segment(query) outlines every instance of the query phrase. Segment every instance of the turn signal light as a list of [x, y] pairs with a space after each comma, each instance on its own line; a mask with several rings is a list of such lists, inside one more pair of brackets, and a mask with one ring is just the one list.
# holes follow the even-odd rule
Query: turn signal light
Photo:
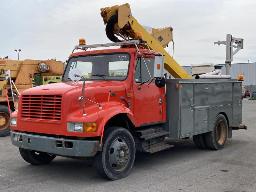
[[96, 132], [97, 130], [97, 124], [95, 123], [84, 123], [84, 128], [85, 132]]
[[243, 74], [239, 74], [237, 78], [238, 81], [244, 81], [244, 75]]
[[84, 38], [80, 38], [82, 39], [79, 39], [79, 46], [87, 45], [86, 44], [86, 40]]

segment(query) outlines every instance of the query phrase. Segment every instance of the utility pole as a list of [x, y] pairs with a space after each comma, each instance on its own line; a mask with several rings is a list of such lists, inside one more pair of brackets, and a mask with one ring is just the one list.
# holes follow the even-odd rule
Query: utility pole
[[[231, 34], [227, 34], [226, 37], [226, 41], [220, 41], [214, 42], [214, 44], [221, 45], [226, 45], [226, 58], [225, 62], [226, 70], [226, 75], [230, 75], [231, 62], [233, 61], [233, 56], [241, 49], [243, 49], [243, 40], [242, 38], [238, 38], [232, 37], [232, 35]], [[235, 50], [232, 49], [235, 48]]]
[[13, 51], [17, 52], [18, 60], [20, 59], [20, 55], [21, 49], [16, 49]]

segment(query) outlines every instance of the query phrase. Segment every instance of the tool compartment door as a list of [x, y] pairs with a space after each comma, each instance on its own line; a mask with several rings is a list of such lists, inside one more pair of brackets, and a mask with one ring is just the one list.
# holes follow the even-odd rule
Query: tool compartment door
[[189, 83], [187, 84], [181, 84], [182, 87], [179, 89], [182, 89], [180, 97], [181, 101], [180, 106], [180, 138], [188, 137], [189, 136], [193, 133], [194, 117], [194, 108], [193, 110], [194, 104], [194, 99], [193, 84], [189, 84]]
[[242, 86], [241, 88], [242, 84], [240, 83], [233, 83], [232, 87], [233, 91], [232, 97], [233, 103], [233, 108], [232, 112], [233, 110], [232, 119], [233, 119], [231, 127], [232, 126], [236, 127], [239, 126], [242, 122], [242, 100], [241, 96], [242, 90]]
[[213, 90], [211, 90], [211, 86], [207, 83], [194, 83], [194, 130], [193, 135], [200, 134], [208, 131], [208, 124], [209, 118], [208, 120], [209, 112], [210, 95], [210, 92], [213, 92]]
[[208, 128], [208, 118], [209, 110], [209, 106], [198, 106], [194, 108], [194, 126], [193, 135], [200, 134], [206, 132]]
[[188, 83], [186, 84], [182, 84], [180, 112], [181, 121], [180, 125], [180, 138], [188, 137], [199, 134], [207, 132], [208, 128], [209, 104], [208, 100], [209, 94], [209, 87], [207, 84], [201, 83], [195, 84], [197, 83]]

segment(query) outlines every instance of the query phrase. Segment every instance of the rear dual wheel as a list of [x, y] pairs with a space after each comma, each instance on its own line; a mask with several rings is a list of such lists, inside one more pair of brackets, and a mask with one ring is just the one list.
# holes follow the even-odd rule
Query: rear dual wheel
[[205, 134], [201, 134], [197, 135], [194, 135], [193, 137], [193, 141], [197, 148], [202, 149], [206, 149], [207, 148], [206, 145], [204, 137], [205, 137]]
[[196, 146], [201, 149], [210, 149], [215, 150], [222, 149], [224, 146], [227, 140], [228, 132], [228, 124], [226, 119], [224, 115], [220, 114], [219, 114], [216, 119], [214, 128], [211, 132], [193, 136], [193, 140]]

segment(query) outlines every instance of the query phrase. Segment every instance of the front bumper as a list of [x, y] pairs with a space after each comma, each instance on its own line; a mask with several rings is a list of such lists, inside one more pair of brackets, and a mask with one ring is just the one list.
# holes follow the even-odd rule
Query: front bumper
[[73, 157], [91, 157], [96, 155], [96, 154], [100, 149], [100, 142], [98, 141], [84, 140], [77, 140], [61, 138], [52, 137], [39, 135], [30, 134], [11, 131], [11, 140], [13, 144], [14, 145], [20, 148], [22, 148], [36, 151], [49, 153], [62, 156]]

